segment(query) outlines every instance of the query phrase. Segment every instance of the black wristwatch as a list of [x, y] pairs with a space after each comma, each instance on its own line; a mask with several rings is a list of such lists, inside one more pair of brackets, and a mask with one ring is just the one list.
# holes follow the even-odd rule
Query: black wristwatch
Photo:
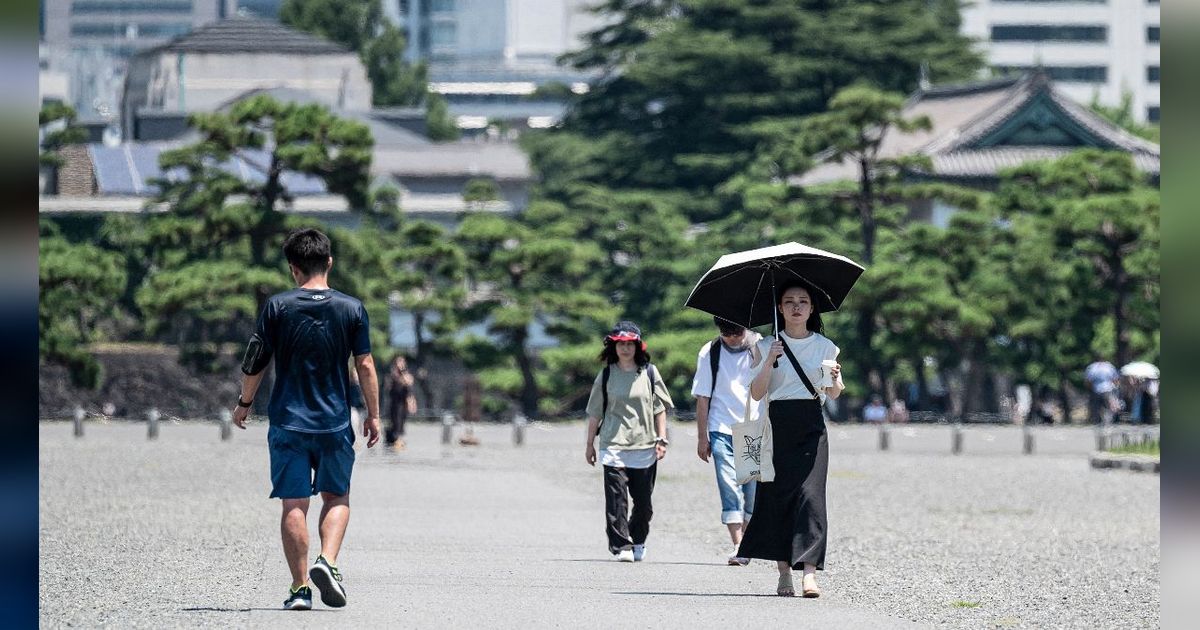
[[250, 408], [253, 404], [253, 400], [246, 402], [242, 401], [239, 394], [237, 402], [238, 407], [246, 408]]
[[669, 446], [669, 442], [667, 438], [661, 437], [656, 437], [655, 442], [657, 444], [661, 443], [664, 446]]

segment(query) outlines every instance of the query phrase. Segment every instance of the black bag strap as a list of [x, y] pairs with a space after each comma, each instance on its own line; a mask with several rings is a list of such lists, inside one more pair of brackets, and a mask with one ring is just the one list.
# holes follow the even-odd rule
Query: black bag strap
[[819, 399], [818, 394], [790, 349], [789, 345], [786, 341], [781, 339], [784, 351], [791, 363], [805, 385], [812, 395], [814, 399]]
[[721, 353], [721, 338], [717, 337], [711, 342], [709, 360], [711, 376], [710, 399], [715, 392], [715, 388]]
[[[608, 398], [608, 386], [611, 364], [605, 366], [602, 372], [602, 413], [596, 431], [595, 436], [599, 435], [607, 414]], [[651, 409], [656, 398], [655, 378], [657, 374], [653, 364], [647, 364], [646, 369], [650, 381], [651, 403]]]

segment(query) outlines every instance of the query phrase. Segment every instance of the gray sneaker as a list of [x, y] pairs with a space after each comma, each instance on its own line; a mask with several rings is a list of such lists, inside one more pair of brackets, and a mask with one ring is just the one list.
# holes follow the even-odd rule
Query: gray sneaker
[[337, 568], [329, 564], [323, 556], [318, 556], [309, 571], [309, 576], [312, 582], [320, 592], [322, 604], [336, 608], [345, 606], [347, 601], [345, 588], [341, 585], [342, 578]]
[[290, 592], [288, 599], [283, 604], [283, 609], [288, 610], [310, 610], [312, 607], [312, 596], [311, 589], [307, 586], [303, 586], [298, 589]]

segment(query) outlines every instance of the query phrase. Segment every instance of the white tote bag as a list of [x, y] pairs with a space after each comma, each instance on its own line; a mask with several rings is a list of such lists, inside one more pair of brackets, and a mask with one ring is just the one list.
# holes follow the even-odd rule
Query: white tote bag
[[748, 395], [743, 421], [734, 425], [732, 429], [736, 479], [739, 485], [754, 481], [772, 482], [774, 478], [773, 457], [773, 448], [767, 402], [763, 401], [763, 413], [757, 418], [752, 418], [752, 397]]

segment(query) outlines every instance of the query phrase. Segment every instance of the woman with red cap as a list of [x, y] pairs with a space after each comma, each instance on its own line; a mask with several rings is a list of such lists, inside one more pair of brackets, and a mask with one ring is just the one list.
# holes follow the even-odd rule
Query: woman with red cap
[[596, 439], [600, 445], [599, 459], [604, 469], [608, 549], [622, 562], [643, 561], [652, 512], [651, 497], [656, 478], [657, 462], [665, 456], [667, 449], [666, 412], [673, 404], [666, 387], [653, 365], [639, 329], [633, 322], [621, 321], [605, 336], [603, 349], [599, 356], [606, 366], [596, 377], [587, 406], [587, 443], [585, 457], [588, 464], [594, 466], [598, 458]]

